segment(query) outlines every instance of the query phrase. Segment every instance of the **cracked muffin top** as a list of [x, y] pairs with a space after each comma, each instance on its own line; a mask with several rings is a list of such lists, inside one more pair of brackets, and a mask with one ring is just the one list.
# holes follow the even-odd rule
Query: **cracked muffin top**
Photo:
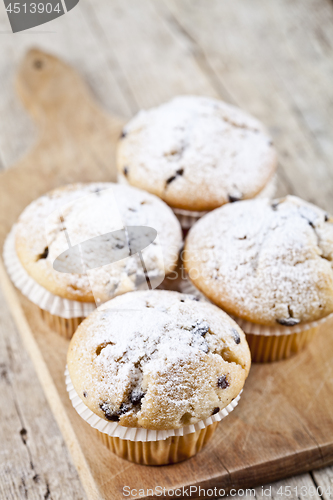
[[205, 301], [201, 302], [193, 296], [164, 290], [130, 292], [104, 304], [81, 323], [70, 343], [67, 360], [69, 373], [75, 390], [87, 406], [100, 417], [127, 427], [139, 427], [158, 430], [174, 429], [200, 421], [218, 412], [228, 405], [241, 391], [250, 368], [250, 352], [243, 332], [231, 318], [217, 307]]
[[140, 111], [125, 127], [118, 146], [117, 163], [120, 176], [130, 184], [146, 190], [158, 196], [174, 208], [198, 211], [211, 210], [231, 201], [253, 198], [263, 190], [274, 174], [277, 162], [275, 150], [262, 124], [256, 119], [237, 108], [221, 101], [203, 97], [189, 96], [180, 96], [161, 106], [145, 111]]
[[[85, 302], [103, 302], [117, 295], [140, 288], [148, 288], [147, 279], [156, 286], [176, 267], [182, 240], [181, 229], [179, 223], [171, 209], [157, 197], [136, 188], [110, 183], [90, 183], [69, 185], [54, 190], [32, 202], [23, 212], [19, 218], [15, 231], [16, 251], [22, 265], [34, 280], [52, 293], [63, 298]], [[56, 269], [54, 267], [55, 259], [62, 255], [61, 261]], [[124, 227], [133, 229], [130, 234], [125, 232]], [[137, 250], [139, 243], [143, 249], [140, 255]], [[150, 239], [151, 228], [156, 231]], [[74, 248], [67, 252], [70, 246]]]
[[191, 229], [186, 242], [184, 256], [185, 266], [193, 283], [210, 299], [229, 313], [259, 324], [292, 326], [320, 319], [333, 312], [333, 219], [323, 210], [294, 196], [287, 197], [271, 201], [267, 199], [239, 202], [222, 207], [205, 216]]

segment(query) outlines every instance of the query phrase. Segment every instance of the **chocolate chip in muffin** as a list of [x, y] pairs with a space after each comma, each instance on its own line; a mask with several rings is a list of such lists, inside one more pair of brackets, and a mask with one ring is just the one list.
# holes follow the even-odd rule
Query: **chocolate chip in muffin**
[[88, 396], [87, 392], [85, 391], [84, 390], [83, 395], [86, 399]]
[[205, 322], [197, 322], [196, 324], [192, 325], [192, 329], [191, 332], [193, 335], [193, 339], [190, 344], [190, 345], [199, 349], [205, 353], [206, 355], [209, 351], [209, 347], [208, 344], [205, 340], [204, 337], [209, 330], [209, 325]]
[[50, 248], [46, 247], [45, 248], [42, 254], [38, 255], [37, 260], [46, 259], [48, 257], [49, 249]]
[[289, 305], [288, 304], [288, 309], [289, 317], [287, 318], [283, 318], [275, 320], [280, 324], [286, 326], [294, 326], [300, 322], [300, 320], [295, 318], [294, 317], [294, 313], [291, 306]]
[[209, 326], [207, 323], [203, 322], [197, 322], [193, 327], [192, 333], [197, 334], [198, 334], [203, 337], [204, 337], [209, 330]]
[[169, 177], [166, 181], [166, 186], [168, 185], [176, 179], [177, 175], [176, 175]]
[[214, 415], [220, 411], [220, 408], [219, 407], [215, 407], [212, 412], [212, 415]]
[[209, 350], [209, 347], [207, 342], [205, 342], [198, 348], [201, 350], [206, 354], [208, 354]]
[[128, 167], [125, 166], [123, 169], [123, 173], [126, 177], [128, 175], [129, 171]]
[[181, 168], [176, 171], [175, 175], [174, 175], [170, 177], [166, 180], [166, 187], [172, 182], [179, 176], [182, 176], [184, 172], [184, 170], [185, 169]]
[[127, 135], [127, 133], [124, 129], [121, 133], [120, 139], [121, 138], [122, 139], [126, 137]]
[[243, 198], [241, 197], [233, 196], [229, 194], [228, 195], [228, 199], [230, 203], [236, 202], [241, 200]]
[[327, 214], [325, 214], [324, 221], [327, 222], [329, 221], [329, 215]]
[[304, 214], [300, 213], [300, 216], [307, 221], [310, 226], [314, 229], [315, 229], [315, 225], [313, 221], [306, 216]]
[[109, 404], [106, 402], [104, 402], [100, 404], [100, 408], [104, 413], [106, 419], [112, 421], [119, 421], [119, 415], [117, 411], [115, 411], [111, 410]]
[[132, 405], [124, 403], [121, 403], [119, 410], [117, 413], [118, 415], [122, 415], [125, 414], [132, 409]]
[[291, 317], [287, 318], [279, 318], [275, 321], [281, 325], [286, 326], [294, 326], [301, 322], [299, 321], [301, 320], [294, 318]]
[[241, 340], [239, 333], [236, 329], [233, 328], [231, 332], [234, 340], [236, 344], [240, 344]]
[[189, 412], [185, 412], [187, 413], [184, 413], [180, 420], [181, 425], [184, 426], [189, 424], [192, 417], [192, 414]]
[[130, 396], [130, 400], [133, 405], [137, 405], [140, 404], [142, 399], [145, 395], [146, 394], [142, 391], [138, 389], [134, 389], [131, 393]]
[[217, 386], [222, 389], [227, 389], [225, 388], [229, 387], [229, 383], [227, 379], [226, 375], [225, 375], [218, 377]]

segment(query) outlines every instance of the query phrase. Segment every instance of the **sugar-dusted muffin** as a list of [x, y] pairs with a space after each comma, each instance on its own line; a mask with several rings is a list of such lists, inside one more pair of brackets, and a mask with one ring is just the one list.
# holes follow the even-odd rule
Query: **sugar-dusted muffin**
[[[170, 208], [156, 196], [130, 186], [108, 183], [90, 183], [69, 185], [50, 192], [30, 204], [21, 215], [15, 227], [15, 248], [20, 263], [31, 278], [44, 289], [60, 299], [79, 302], [101, 303], [115, 296], [126, 292], [148, 287], [147, 280], [152, 287], [157, 286], [163, 279], [164, 275], [169, 273], [176, 267], [182, 240], [180, 224]], [[135, 228], [126, 236], [124, 228]], [[62, 261], [55, 267], [55, 261], [61, 257]]]
[[250, 368], [250, 352], [243, 332], [233, 320], [217, 307], [204, 301], [197, 301], [194, 296], [163, 290], [129, 292], [106, 303], [93, 313], [80, 325], [71, 341], [67, 359], [70, 378], [75, 390], [86, 406], [99, 417], [129, 428], [133, 427], [159, 431], [174, 430], [204, 421], [208, 418], [217, 415], [233, 401], [241, 392]]
[[126, 125], [118, 146], [117, 162], [120, 178], [135, 186], [157, 195], [180, 214], [185, 210], [192, 213], [209, 211], [229, 202], [252, 198], [260, 194], [270, 182], [276, 169], [277, 157], [270, 138], [262, 124], [250, 115], [235, 107], [218, 100], [195, 96], [180, 96], [158, 107], [145, 111], [141, 111]]
[[[299, 350], [313, 335], [318, 326], [316, 322], [325, 318], [333, 312], [333, 219], [321, 209], [293, 196], [271, 201], [267, 199], [246, 201], [222, 207], [205, 216], [191, 229], [185, 245], [184, 262], [192, 282], [213, 302], [229, 313], [235, 315], [245, 332], [253, 335], [248, 337], [253, 356], [257, 360], [281, 358]], [[254, 346], [260, 343], [260, 353]]]

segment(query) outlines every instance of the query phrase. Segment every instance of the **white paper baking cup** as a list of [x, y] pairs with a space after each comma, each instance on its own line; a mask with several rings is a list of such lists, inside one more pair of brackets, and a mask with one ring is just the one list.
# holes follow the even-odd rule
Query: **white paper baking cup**
[[22, 294], [39, 307], [53, 315], [68, 319], [82, 317], [87, 317], [90, 313], [96, 309], [95, 303], [87, 303], [65, 299], [51, 293], [35, 281], [27, 272], [22, 265], [17, 255], [15, 245], [15, 237], [16, 225], [14, 225], [7, 237], [4, 244], [3, 253], [4, 264], [11, 279], [15, 286], [19, 289]]
[[[325, 317], [315, 321], [295, 325], [291, 327], [281, 325], [271, 326], [263, 325], [251, 322], [230, 314], [228, 313], [245, 333], [256, 335], [273, 336], [293, 334], [298, 333], [317, 327], [321, 325], [333, 317], [333, 313]], [[191, 282], [189, 278], [185, 278], [180, 284], [180, 292], [193, 295], [198, 298], [213, 303]]]
[[188, 425], [178, 429], [164, 430], [152, 430], [140, 428], [126, 427], [120, 425], [115, 422], [109, 422], [101, 418], [91, 411], [84, 403], [75, 390], [71, 380], [67, 366], [66, 365], [65, 375], [66, 387], [73, 406], [79, 415], [92, 427], [97, 430], [110, 436], [132, 441], [156, 441], [165, 440], [172, 436], [181, 436], [193, 433], [202, 429], [214, 423], [222, 420], [234, 410], [240, 399], [242, 392], [227, 406], [222, 410], [214, 415], [193, 425]]

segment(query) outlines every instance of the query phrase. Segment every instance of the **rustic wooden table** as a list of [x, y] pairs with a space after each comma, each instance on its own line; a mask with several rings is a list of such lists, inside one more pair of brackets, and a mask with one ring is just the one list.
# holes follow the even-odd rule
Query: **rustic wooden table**
[[[238, 105], [262, 119], [273, 136], [280, 157], [278, 194], [292, 193], [314, 202], [333, 213], [333, 85], [333, 3], [329, 0], [236, 0], [232, 2], [225, 0], [83, 0], [70, 13], [50, 23], [23, 33], [12, 35], [3, 3], [0, 7], [0, 169], [9, 168], [33, 143], [37, 133], [15, 95], [13, 79], [17, 65], [27, 48], [38, 46], [64, 58], [82, 74], [105, 109], [128, 119], [140, 108], [153, 106], [181, 93], [201, 94], [221, 98]], [[82, 499], [86, 497], [68, 451], [44, 395], [31, 362], [24, 349], [0, 289], [0, 499]], [[320, 498], [310, 487], [323, 486], [323, 500], [329, 500], [328, 488], [333, 489], [333, 466], [322, 470], [287, 479], [272, 485], [272, 497], [277, 499], [287, 497], [286, 485], [291, 487], [291, 498]], [[256, 497], [263, 497], [261, 487], [256, 489]]]

